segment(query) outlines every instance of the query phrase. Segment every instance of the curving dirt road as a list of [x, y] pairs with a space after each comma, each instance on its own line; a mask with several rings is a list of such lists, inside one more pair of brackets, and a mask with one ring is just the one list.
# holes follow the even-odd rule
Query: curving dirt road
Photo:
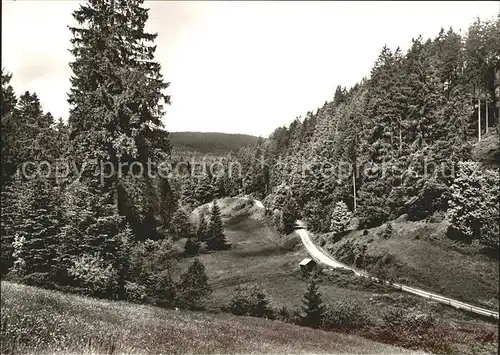
[[[458, 309], [461, 309], [472, 312], [477, 314], [499, 319], [499, 313], [494, 311], [485, 309], [440, 295], [416, 288], [407, 286], [400, 284], [382, 280], [375, 277], [371, 276], [366, 272], [346, 265], [336, 260], [321, 248], [315, 245], [312, 240], [310, 234], [307, 230], [305, 224], [301, 221], [297, 219], [295, 233], [300, 236], [301, 240], [311, 257], [318, 262], [327, 266], [332, 269], [336, 269], [340, 268], [352, 271], [356, 276], [369, 278], [374, 281], [383, 282], [402, 291], [433, 300], [437, 302], [449, 305]], [[265, 208], [262, 202], [245, 196], [241, 199], [253, 201], [257, 207], [264, 209]]]
[[383, 281], [369, 275], [365, 272], [348, 266], [337, 261], [320, 248], [315, 245], [311, 239], [310, 234], [305, 228], [304, 222], [297, 220], [296, 223], [297, 229], [295, 231], [300, 237], [309, 254], [317, 261], [332, 268], [341, 268], [353, 271], [357, 276], [366, 277], [376, 281], [383, 282], [388, 285], [392, 286], [403, 291], [433, 300], [437, 302], [444, 303], [456, 308], [466, 310], [478, 314], [499, 319], [499, 313], [497, 312], [478, 307], [453, 299], [419, 289], [387, 281]]

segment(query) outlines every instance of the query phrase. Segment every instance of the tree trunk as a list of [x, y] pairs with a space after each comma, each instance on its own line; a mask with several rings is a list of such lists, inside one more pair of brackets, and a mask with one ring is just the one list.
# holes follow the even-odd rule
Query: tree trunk
[[480, 95], [478, 95], [478, 141], [482, 140], [481, 139], [481, 114], [480, 99]]
[[485, 105], [486, 109], [485, 116], [485, 132], [487, 135], [488, 131], [489, 121], [489, 116], [488, 99], [488, 95], [487, 93], [485, 100]]
[[353, 188], [353, 207], [355, 213], [357, 208], [356, 199], [356, 192], [355, 175], [356, 167], [354, 167], [352, 178]]
[[399, 129], [399, 150], [401, 154], [402, 148], [402, 127], [400, 122]]

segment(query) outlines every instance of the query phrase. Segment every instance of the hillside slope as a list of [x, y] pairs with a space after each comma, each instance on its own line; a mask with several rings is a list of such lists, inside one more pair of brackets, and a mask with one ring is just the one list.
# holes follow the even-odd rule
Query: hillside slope
[[393, 231], [392, 236], [386, 238], [382, 235], [386, 225], [362, 231], [352, 231], [346, 235], [337, 243], [332, 242], [332, 236], [328, 233], [319, 238], [324, 240], [325, 248], [339, 260], [349, 265], [354, 265], [375, 275], [396, 280], [406, 285], [418, 287], [466, 302], [470, 302], [487, 308], [498, 309], [498, 279], [499, 275], [498, 260], [479, 253], [473, 246], [465, 246], [449, 239], [446, 235], [449, 224], [445, 221], [431, 223], [424, 221], [413, 222], [400, 218], [392, 223]]
[[362, 338], [290, 325], [280, 322], [248, 317], [237, 317], [225, 314], [214, 314], [169, 310], [120, 302], [105, 301], [65, 294], [2, 281], [1, 286], [1, 349], [3, 354], [14, 353], [105, 353], [150, 354], [166, 353], [170, 354], [191, 353], [320, 353], [393, 354], [419, 354], [413, 352], [373, 342]]

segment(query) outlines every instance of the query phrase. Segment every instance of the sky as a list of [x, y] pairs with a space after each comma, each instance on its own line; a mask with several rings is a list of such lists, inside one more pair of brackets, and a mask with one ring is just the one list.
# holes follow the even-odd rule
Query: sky
[[[158, 33], [156, 58], [161, 64], [164, 77], [171, 85], [168, 92], [173, 100], [163, 120], [168, 131], [197, 131], [239, 133], [267, 136], [278, 126], [287, 125], [296, 118], [316, 109], [332, 98], [337, 85], [350, 87], [367, 75], [385, 43], [394, 50], [399, 45], [404, 52], [420, 33], [424, 38], [436, 36], [441, 28], [451, 27], [464, 33], [475, 18], [488, 19], [495, 18], [500, 11], [500, 1], [444, 2], [340, 2], [230, 1], [226, 2], [168, 1], [146, 1], [144, 6], [151, 9], [147, 30]], [[67, 100], [71, 71], [68, 64], [73, 58], [69, 52], [71, 36], [67, 26], [74, 23], [71, 13], [79, 6], [80, 1], [2, 0], [2, 66], [13, 74], [12, 84], [17, 93], [33, 90], [39, 96], [44, 110], [66, 120], [70, 109]]]

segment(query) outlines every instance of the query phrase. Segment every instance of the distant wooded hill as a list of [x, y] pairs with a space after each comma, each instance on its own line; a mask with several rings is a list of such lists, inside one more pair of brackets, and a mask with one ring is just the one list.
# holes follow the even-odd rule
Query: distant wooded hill
[[233, 134], [214, 132], [170, 132], [170, 140], [174, 151], [181, 152], [189, 151], [193, 152], [197, 152], [205, 154], [224, 154], [232, 151], [236, 151], [245, 146], [255, 144], [259, 138], [255, 136], [242, 134]]

